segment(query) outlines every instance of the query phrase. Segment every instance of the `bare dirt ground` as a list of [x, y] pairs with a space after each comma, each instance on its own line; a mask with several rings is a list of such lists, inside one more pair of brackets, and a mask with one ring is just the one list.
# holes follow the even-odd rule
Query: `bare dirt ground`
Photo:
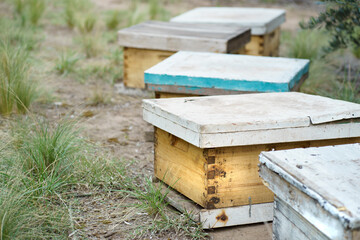
[[[56, 98], [55, 103], [47, 104], [40, 104], [36, 106], [36, 112], [54, 120], [67, 116], [81, 119], [81, 126], [84, 130], [84, 135], [110, 152], [113, 158], [132, 161], [132, 173], [142, 176], [151, 176], [153, 172], [153, 143], [145, 138], [144, 131], [150, 131], [153, 127], [143, 121], [141, 103], [143, 96], [133, 96], [116, 93], [116, 88], [104, 82], [89, 81], [81, 84], [70, 77], [62, 77], [50, 72], [54, 65], [46, 60], [51, 59], [57, 50], [72, 46], [73, 33], [69, 29], [51, 25], [45, 27], [45, 39], [41, 45], [42, 49], [38, 55], [43, 59], [43, 70], [40, 74], [45, 75], [43, 85], [54, 91], [53, 93]], [[77, 200], [77, 209], [74, 213], [74, 217], [85, 233], [85, 237], [91, 239], [124, 239], [124, 232], [133, 231], [136, 227], [136, 220], [131, 216], [126, 216], [129, 212], [121, 207], [123, 203], [130, 200], [125, 200], [116, 193], [106, 192], [86, 194]], [[257, 225], [234, 227], [209, 231], [211, 239], [272, 239], [271, 224], [255, 224]], [[298, 27], [298, 22], [303, 19], [315, 14], [315, 10], [307, 5], [297, 5], [293, 3], [285, 5], [269, 5], [256, 2], [227, 1], [225, 6], [260, 6], [285, 8], [287, 12], [287, 21], [282, 28], [287, 31], [295, 31]], [[198, 1], [177, 1], [172, 5], [166, 7], [172, 11], [174, 16], [180, 13], [198, 6], [215, 6], [218, 1], [204, 0]], [[129, 1], [119, 0], [94, 0], [99, 10], [126, 9], [129, 5]], [[90, 97], [96, 89], [111, 98], [109, 103], [94, 106], [90, 104]], [[175, 239], [170, 235], [155, 237], [161, 239]], [[151, 221], [151, 218], [142, 218], [141, 221]]]

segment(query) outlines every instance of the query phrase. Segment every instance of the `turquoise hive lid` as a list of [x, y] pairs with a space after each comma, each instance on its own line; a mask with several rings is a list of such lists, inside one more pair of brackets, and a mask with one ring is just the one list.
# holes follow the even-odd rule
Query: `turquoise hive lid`
[[183, 93], [199, 95], [214, 95], [244, 92], [287, 92], [298, 88], [307, 75], [309, 68], [309, 60], [301, 59], [280, 58], [231, 54], [180, 51], [149, 69], [145, 71], [144, 77], [148, 90], [162, 92], [179, 93]]

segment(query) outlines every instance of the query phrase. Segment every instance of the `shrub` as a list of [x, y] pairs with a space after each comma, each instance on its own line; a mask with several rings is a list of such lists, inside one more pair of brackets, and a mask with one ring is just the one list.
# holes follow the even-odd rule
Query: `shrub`
[[329, 43], [329, 47], [325, 48], [326, 51], [329, 52], [342, 48], [351, 47], [360, 48], [360, 15], [359, 0], [323, 0], [326, 5], [326, 10], [320, 13], [318, 17], [313, 17], [309, 20], [307, 24], [304, 23], [300, 23], [300, 26], [305, 29], [305, 28], [312, 29], [319, 27], [323, 27], [333, 36]]

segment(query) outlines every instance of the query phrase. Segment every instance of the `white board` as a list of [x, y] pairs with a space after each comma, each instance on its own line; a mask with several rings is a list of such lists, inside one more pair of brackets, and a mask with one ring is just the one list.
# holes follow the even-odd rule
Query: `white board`
[[262, 35], [271, 32], [282, 24], [285, 20], [285, 10], [280, 9], [260, 8], [247, 8], [225, 7], [199, 7], [201, 8], [196, 8], [171, 19], [172, 22], [195, 23], [202, 23], [225, 24], [223, 25], [230, 24], [251, 28], [251, 35]]
[[236, 26], [224, 26], [218, 25], [181, 23], [171, 22], [148, 21], [120, 30], [118, 33], [118, 41], [121, 46], [134, 48], [149, 49], [172, 51], [178, 51], [182, 50], [189, 51], [202, 51], [228, 53], [237, 51], [250, 41], [250, 29], [248, 28]]
[[203, 224], [203, 228], [206, 229], [225, 227], [240, 225], [250, 224], [254, 223], [271, 222], [273, 219], [273, 203], [264, 203], [260, 204], [248, 205], [217, 209], [204, 209], [199, 212], [200, 220]]
[[[354, 137], [360, 136], [360, 105], [353, 103], [317, 96], [294, 92], [286, 93], [265, 93], [202, 97], [161, 99], [151, 99], [143, 100], [143, 115], [145, 120], [154, 125], [201, 148], [255, 144], [310, 140], [311, 135], [317, 138], [312, 140]], [[332, 123], [344, 119], [354, 119], [350, 122], [341, 124]]]
[[[334, 222], [334, 227], [324, 225], [325, 220], [320, 221], [315, 219], [325, 219], [324, 214], [314, 214], [310, 206], [311, 201], [300, 201], [301, 194], [297, 194], [298, 197], [291, 196], [287, 197], [286, 192], [279, 189], [288, 183], [304, 195], [315, 201], [321, 209], [334, 218], [343, 225], [344, 229], [360, 229], [360, 144], [350, 144], [346, 145], [342, 145], [314, 148], [285, 150], [281, 151], [265, 152], [261, 153], [260, 158], [261, 165], [260, 170], [260, 174], [268, 183], [271, 189], [284, 201], [296, 209], [300, 209], [301, 214], [321, 230], [330, 236], [336, 236], [340, 230]], [[272, 181], [266, 169], [280, 177], [284, 181]], [[299, 200], [298, 204], [293, 204], [285, 201], [290, 198]]]
[[145, 71], [144, 78], [146, 84], [158, 85], [157, 92], [159, 87], [168, 85], [177, 86], [184, 86], [189, 88], [189, 92], [193, 88], [204, 88], [252, 92], [285, 92], [289, 91], [298, 84], [304, 75], [308, 73], [309, 67], [309, 60], [299, 59], [269, 57], [213, 53], [181, 51], [173, 55], [149, 69]]

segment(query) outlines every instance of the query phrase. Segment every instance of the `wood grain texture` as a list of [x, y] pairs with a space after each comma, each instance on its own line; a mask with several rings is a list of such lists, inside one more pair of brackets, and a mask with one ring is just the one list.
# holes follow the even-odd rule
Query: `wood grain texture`
[[309, 240], [313, 239], [322, 240], [329, 240], [329, 238], [327, 237], [310, 223], [298, 213], [295, 211], [288, 205], [279, 198], [275, 197], [274, 206], [273, 234], [275, 240]]
[[123, 29], [118, 32], [119, 43], [121, 46], [145, 49], [150, 49], [170, 51], [178, 51], [182, 50], [193, 51], [202, 51], [226, 53], [236, 52], [248, 42], [250, 41], [250, 29], [236, 26], [226, 26], [210, 24], [195, 24], [170, 22], [149, 21], [135, 25], [131, 27]]
[[258, 57], [242, 55], [195, 52], [180, 51], [153, 67], [145, 71], [144, 75], [145, 79], [145, 83], [149, 85], [148, 89], [151, 90], [167, 92], [171, 91], [185, 93], [192, 93], [202, 95], [206, 95], [226, 93], [231, 94], [238, 92], [287, 92], [298, 86], [300, 81], [308, 74], [310, 60], [303, 59]]
[[[160, 179], [164, 178], [164, 182], [172, 186], [175, 181], [174, 188], [182, 194], [201, 206], [207, 209], [215, 209], [253, 204], [273, 202], [273, 193], [264, 186], [258, 175], [258, 157], [261, 151], [276, 149], [289, 149], [303, 147], [308, 147], [314, 145], [318, 146], [338, 144], [353, 142], [355, 139], [335, 140], [291, 143], [260, 145], [244, 146], [223, 148], [207, 149], [198, 148], [160, 129], [156, 128], [155, 133], [155, 153], [154, 162], [155, 176]], [[360, 142], [360, 138], [355, 140]]]
[[242, 54], [258, 56], [271, 56], [275, 57], [279, 56], [280, 38], [281, 30], [280, 32], [280, 27], [279, 27], [270, 33], [262, 35], [252, 35], [251, 38], [250, 42], [246, 44], [245, 49], [245, 50], [242, 49], [237, 53]]
[[226, 208], [218, 209], [207, 209], [203, 208], [175, 190], [171, 188], [159, 181], [158, 180], [155, 184], [157, 188], [161, 189], [161, 192], [166, 195], [165, 200], [172, 206], [181, 212], [186, 213], [192, 213], [190, 216], [194, 221], [202, 223], [204, 229], [218, 228], [225, 227], [248, 224], [255, 223], [272, 221], [273, 217], [273, 203], [259, 204], [255, 204], [251, 205]]
[[205, 177], [208, 171], [204, 168], [206, 165], [206, 160], [204, 156], [204, 151], [172, 135], [157, 128], [155, 128], [155, 142], [154, 165], [154, 172], [156, 177], [172, 187], [173, 184], [175, 189], [200, 205], [204, 207], [206, 203], [207, 189], [206, 181]]
[[176, 52], [157, 50], [141, 49], [124, 47], [124, 52], [123, 50], [124, 58], [124, 66], [123, 73], [124, 71], [123, 82], [126, 87], [145, 89], [144, 76], [144, 71], [162, 61], [170, 56]]
[[292, 207], [292, 209], [300, 215], [329, 239], [352, 239], [352, 230], [345, 226], [349, 220], [334, 217], [326, 208], [327, 203], [326, 200], [320, 202], [306, 194], [292, 183], [290, 183], [284, 180], [284, 175], [278, 173], [271, 170], [266, 166], [261, 158], [260, 159], [261, 163], [259, 172], [265, 183], [277, 196], [280, 199]]
[[327, 147], [302, 149], [294, 149], [285, 151], [269, 152], [265, 152], [261, 154], [261, 160], [262, 164], [283, 177], [285, 181], [297, 188], [305, 194], [314, 199], [334, 218], [343, 223], [345, 228], [356, 229], [360, 229], [360, 189], [356, 186], [360, 185], [360, 144], [352, 144], [350, 145], [329, 146]]
[[279, 27], [285, 20], [285, 11], [281, 9], [259, 8], [247, 8], [225, 7], [200, 7], [186, 12], [178, 16], [171, 19], [170, 21], [174, 22], [191, 23], [201, 23], [231, 25], [239, 26], [250, 27], [252, 35], [263, 35], [271, 32], [275, 29]]

